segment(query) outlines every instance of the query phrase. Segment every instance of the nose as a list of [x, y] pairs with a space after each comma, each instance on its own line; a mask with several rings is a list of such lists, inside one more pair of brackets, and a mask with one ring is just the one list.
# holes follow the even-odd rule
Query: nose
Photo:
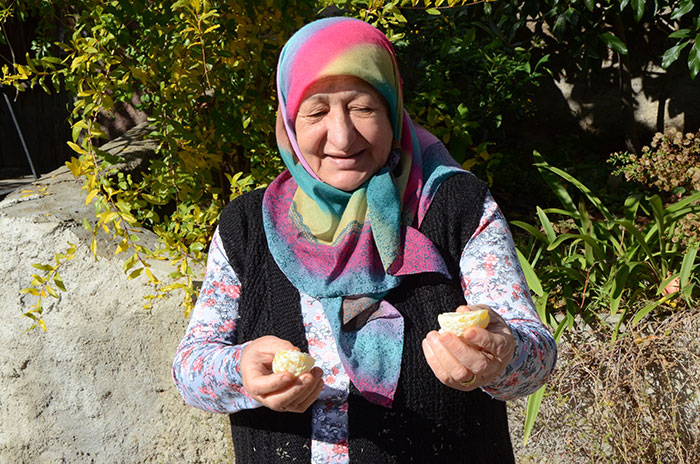
[[330, 112], [327, 118], [327, 150], [328, 154], [351, 154], [351, 150], [356, 136], [356, 129], [348, 111], [340, 108], [336, 108]]

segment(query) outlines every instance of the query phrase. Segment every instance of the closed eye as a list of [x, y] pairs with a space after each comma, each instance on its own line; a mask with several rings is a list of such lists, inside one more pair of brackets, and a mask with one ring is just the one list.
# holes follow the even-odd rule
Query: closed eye
[[372, 113], [374, 110], [374, 108], [365, 106], [356, 106], [358, 107], [353, 107], [352, 106], [351, 111], [363, 113]]

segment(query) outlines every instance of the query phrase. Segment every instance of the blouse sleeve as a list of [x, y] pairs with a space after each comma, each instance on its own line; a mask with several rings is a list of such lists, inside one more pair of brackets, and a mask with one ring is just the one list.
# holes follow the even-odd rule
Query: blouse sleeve
[[172, 369], [173, 379], [181, 395], [187, 404], [210, 412], [223, 413], [231, 413], [260, 406], [260, 404], [248, 396], [243, 387], [240, 369], [240, 358], [245, 345], [236, 345], [236, 330], [241, 284], [228, 260], [217, 228], [214, 234], [210, 247], [205, 278], [189, 324], [186, 333], [177, 350]]
[[486, 304], [502, 316], [511, 329], [515, 340], [515, 350], [512, 360], [500, 378], [481, 389], [499, 400], [509, 400], [533, 393], [543, 384], [555, 365], [557, 353], [556, 344], [553, 337], [540, 320], [533, 302], [523, 273], [519, 263], [511, 233], [504, 217], [491, 195], [487, 193], [484, 204], [483, 214], [478, 227], [464, 248], [460, 261], [461, 281], [466, 301], [470, 304]]

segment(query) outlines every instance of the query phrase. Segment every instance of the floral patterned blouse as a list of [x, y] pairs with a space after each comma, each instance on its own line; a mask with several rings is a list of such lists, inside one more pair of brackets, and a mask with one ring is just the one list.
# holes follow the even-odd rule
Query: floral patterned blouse
[[[504, 401], [530, 394], [539, 388], [553, 368], [556, 360], [556, 344], [539, 319], [517, 257], [511, 234], [506, 221], [492, 197], [487, 193], [481, 222], [464, 248], [460, 261], [461, 283], [468, 304], [486, 304], [500, 314], [509, 325], [515, 339], [515, 351], [512, 360], [500, 378], [480, 388], [493, 397]], [[241, 284], [227, 258], [217, 228], [210, 247], [206, 275], [186, 333], [177, 350], [172, 372], [175, 383], [186, 403], [209, 412], [231, 413], [262, 406], [248, 395], [242, 385], [240, 358], [246, 344], [236, 344], [236, 330]], [[309, 352], [323, 372], [324, 387], [319, 398], [312, 406], [312, 463], [348, 463], [348, 409], [349, 379], [340, 361], [330, 326], [319, 300], [301, 292], [300, 304]]]

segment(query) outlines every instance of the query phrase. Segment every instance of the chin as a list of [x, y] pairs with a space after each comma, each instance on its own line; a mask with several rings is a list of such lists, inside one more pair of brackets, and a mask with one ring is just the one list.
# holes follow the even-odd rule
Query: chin
[[325, 179], [320, 179], [333, 187], [347, 192], [351, 192], [355, 190], [363, 184], [370, 177], [363, 174], [359, 174], [352, 176], [341, 176], [332, 178], [327, 180]]
[[336, 188], [347, 192], [351, 192], [355, 190], [361, 186], [367, 179], [362, 178], [361, 180], [351, 181], [343, 181], [331, 183], [330, 185]]

